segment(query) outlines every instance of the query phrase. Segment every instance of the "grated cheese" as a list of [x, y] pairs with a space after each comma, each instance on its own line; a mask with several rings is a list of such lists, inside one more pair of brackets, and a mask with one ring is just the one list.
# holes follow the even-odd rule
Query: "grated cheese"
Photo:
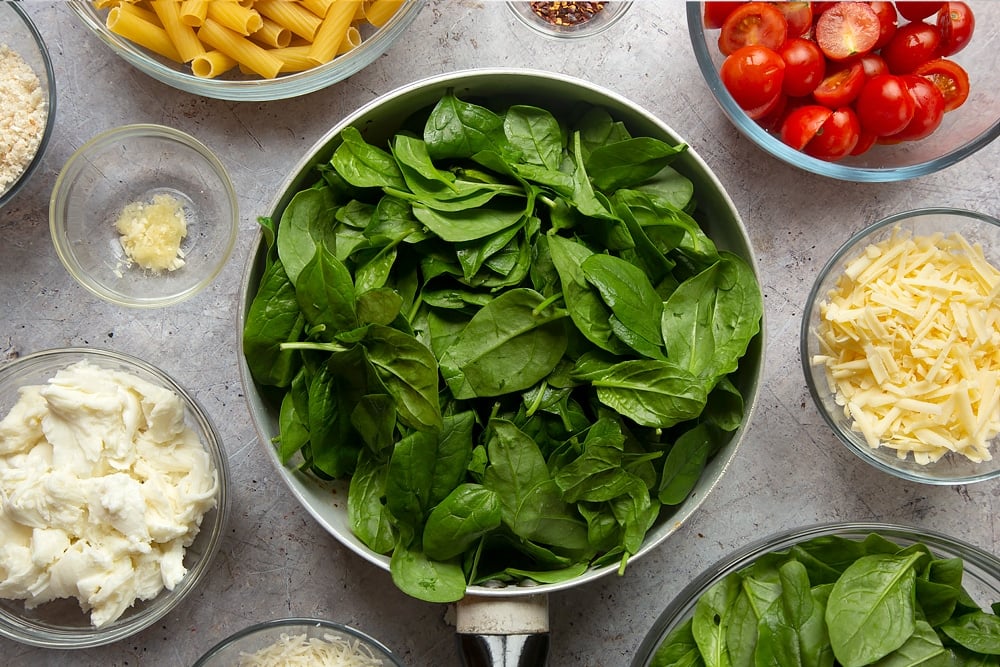
[[810, 362], [824, 367], [827, 383], [855, 430], [862, 434], [870, 448], [891, 447], [902, 460], [911, 454], [917, 463], [927, 465], [952, 451], [976, 463], [993, 459], [989, 447], [1000, 432], [1000, 271], [988, 262], [980, 245], [972, 245], [958, 233], [913, 236], [896, 229], [889, 239], [869, 246], [849, 265], [820, 306], [820, 323], [816, 331], [821, 351]]
[[305, 634], [291, 635], [282, 633], [278, 642], [252, 653], [241, 653], [238, 667], [376, 667], [383, 665], [383, 661], [375, 655], [371, 648], [357, 639], [350, 640], [327, 633], [321, 638], [309, 637]]

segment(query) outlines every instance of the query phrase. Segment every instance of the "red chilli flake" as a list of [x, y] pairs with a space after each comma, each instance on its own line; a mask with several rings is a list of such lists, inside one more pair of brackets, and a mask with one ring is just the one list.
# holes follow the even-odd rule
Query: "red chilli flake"
[[589, 20], [605, 8], [606, 2], [601, 1], [593, 2], [569, 2], [563, 1], [543, 2], [538, 1], [529, 3], [533, 12], [548, 23], [559, 26], [569, 26], [581, 24]]

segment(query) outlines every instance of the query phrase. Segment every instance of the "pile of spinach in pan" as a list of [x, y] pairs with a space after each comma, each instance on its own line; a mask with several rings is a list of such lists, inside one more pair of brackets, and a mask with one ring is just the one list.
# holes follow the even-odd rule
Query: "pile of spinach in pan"
[[939, 558], [922, 542], [904, 547], [874, 532], [861, 541], [837, 536], [816, 537], [786, 550], [765, 555], [746, 568], [725, 576], [697, 599], [693, 615], [665, 637], [650, 663], [651, 667], [861, 667], [867, 665], [886, 667], [1000, 666], [1000, 599], [989, 610], [980, 608], [963, 586], [964, 568], [962, 558]]
[[687, 147], [634, 136], [599, 107], [558, 118], [543, 108], [516, 105], [497, 112], [448, 94], [422, 116], [415, 132], [400, 131], [386, 146], [370, 145], [354, 127], [347, 127], [331, 160], [317, 167], [315, 184], [295, 194], [277, 221], [261, 219], [267, 243], [266, 266], [243, 330], [245, 356], [255, 381], [280, 402], [279, 458], [323, 478], [350, 478], [348, 513], [354, 534], [376, 553], [389, 554], [394, 583], [410, 595], [430, 601], [457, 601], [468, 584], [490, 580], [555, 582], [577, 576], [590, 567], [625, 562], [639, 549], [650, 526], [688, 496], [708, 460], [740, 425], [745, 405], [731, 377], [760, 327], [763, 300], [753, 270], [742, 258], [717, 249], [693, 218], [693, 184], [669, 166]]

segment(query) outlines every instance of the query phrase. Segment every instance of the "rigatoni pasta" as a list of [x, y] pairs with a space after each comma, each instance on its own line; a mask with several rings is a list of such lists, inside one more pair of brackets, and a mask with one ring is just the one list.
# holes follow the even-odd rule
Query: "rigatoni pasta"
[[169, 60], [189, 64], [195, 77], [214, 78], [230, 73], [254, 74], [263, 78], [274, 78], [282, 74], [304, 71], [328, 62], [360, 45], [365, 35], [381, 27], [401, 8], [405, 0], [104, 0], [91, 0], [95, 7], [108, 10], [105, 22], [110, 31]]

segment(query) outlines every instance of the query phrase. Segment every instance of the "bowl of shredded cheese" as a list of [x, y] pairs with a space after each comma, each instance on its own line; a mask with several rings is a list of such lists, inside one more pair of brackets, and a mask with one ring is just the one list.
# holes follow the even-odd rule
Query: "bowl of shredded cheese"
[[368, 635], [349, 626], [318, 618], [286, 618], [259, 623], [234, 633], [211, 648], [195, 663], [194, 667], [292, 667], [299, 665], [313, 667], [402, 667], [403, 663], [387, 647]]
[[184, 132], [162, 125], [140, 124], [114, 128], [91, 139], [71, 155], [57, 178], [50, 200], [50, 231], [58, 256], [71, 275], [92, 294], [120, 305], [144, 308], [167, 306], [190, 298], [217, 277], [234, 249], [240, 218], [235, 190], [224, 166], [208, 147]]
[[963, 484], [1000, 477], [1000, 220], [976, 212], [944, 208], [926, 208], [893, 215], [868, 227], [847, 241], [822, 268], [810, 295], [801, 330], [801, 358], [808, 387], [821, 415], [850, 450], [877, 468], [908, 480], [932, 484]]
[[26, 12], [16, 3], [0, 1], [0, 208], [10, 201], [27, 181], [40, 162], [51, 135], [55, 117], [56, 93], [55, 79], [48, 51], [42, 38]]
[[0, 637], [49, 649], [83, 649], [120, 641], [152, 625], [177, 609], [206, 578], [223, 538], [229, 510], [227, 461], [220, 437], [199, 402], [165, 372], [140, 359], [108, 350], [65, 348], [37, 352], [0, 365], [0, 551]]

